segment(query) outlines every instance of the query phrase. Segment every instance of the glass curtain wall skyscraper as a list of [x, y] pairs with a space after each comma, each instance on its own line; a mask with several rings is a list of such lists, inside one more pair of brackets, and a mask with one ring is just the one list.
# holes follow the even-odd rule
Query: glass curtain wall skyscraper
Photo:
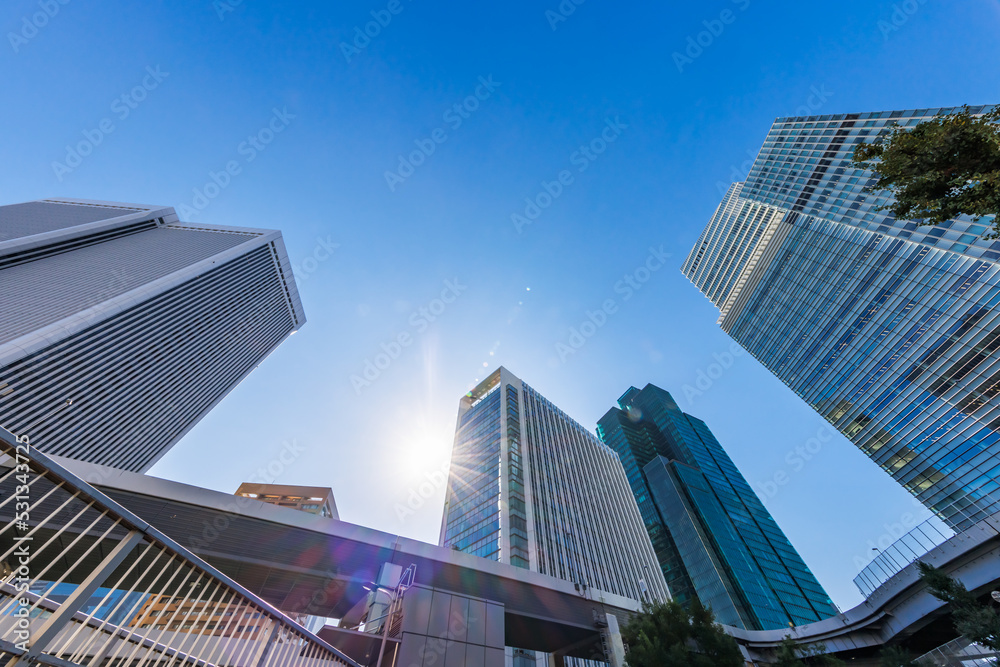
[[[855, 145], [879, 140], [897, 126], [907, 127], [957, 108], [777, 118], [745, 182], [733, 184], [682, 266], [682, 271], [720, 310], [720, 326], [911, 493], [955, 529], [962, 530], [1000, 508], [1000, 241], [981, 238], [991, 221], [962, 217], [937, 226], [919, 226], [878, 209], [891, 201], [891, 194], [865, 191], [877, 180], [871, 171], [857, 168], [850, 159]], [[993, 107], [972, 107], [971, 113], [987, 112]]]
[[461, 399], [440, 537], [441, 545], [577, 583], [585, 594], [587, 588], [594, 588], [637, 600], [662, 601], [670, 596], [618, 456], [594, 435], [508, 371], [501, 367]]
[[712, 608], [719, 622], [751, 630], [777, 629], [817, 621], [838, 613], [826, 593], [703, 421], [681, 411], [669, 393], [652, 384], [640, 391], [633, 386], [619, 400], [620, 408], [613, 408], [598, 422], [599, 437], [619, 454], [668, 585], [676, 600], [686, 604], [694, 597]]
[[0, 207], [0, 425], [17, 434], [29, 436], [33, 445], [45, 452], [144, 473], [281, 342], [306, 322], [280, 232], [180, 222], [173, 208], [75, 200], [45, 200]]

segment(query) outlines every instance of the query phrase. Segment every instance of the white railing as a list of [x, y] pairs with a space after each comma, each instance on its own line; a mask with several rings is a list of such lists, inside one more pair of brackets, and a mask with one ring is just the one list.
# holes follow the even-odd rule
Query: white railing
[[17, 438], [0, 428], [0, 459], [7, 457], [7, 464], [0, 463], [0, 667], [25, 667], [29, 665], [125, 667], [161, 667], [187, 665], [201, 667], [360, 667], [357, 663], [82, 480], [32, 448], [26, 438]]

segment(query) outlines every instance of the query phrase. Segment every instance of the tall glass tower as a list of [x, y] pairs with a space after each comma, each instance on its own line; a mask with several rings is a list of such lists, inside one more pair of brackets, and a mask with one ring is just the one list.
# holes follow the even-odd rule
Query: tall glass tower
[[0, 424], [50, 455], [65, 456], [144, 473], [277, 346], [306, 322], [280, 232], [180, 222], [174, 208], [78, 200], [52, 199], [0, 207]]
[[670, 590], [682, 604], [695, 597], [712, 608], [720, 623], [753, 630], [778, 629], [820, 620], [838, 613], [826, 593], [703, 421], [681, 411], [669, 393], [649, 384], [641, 391], [632, 386], [619, 400], [620, 408], [613, 408], [599, 421], [598, 432], [601, 439], [619, 454]]
[[[619, 457], [594, 435], [508, 371], [501, 367], [461, 399], [439, 544], [580, 584], [582, 592], [591, 587], [641, 601], [664, 601], [670, 596]], [[513, 665], [534, 663], [534, 655], [514, 654]]]
[[[777, 118], [745, 182], [732, 185], [681, 269], [720, 310], [720, 326], [888, 473], [957, 531], [1000, 509], [1000, 261], [1000, 241], [982, 239], [990, 221], [975, 223], [964, 217], [936, 226], [918, 226], [915, 222], [896, 219], [876, 207], [890, 202], [889, 195], [863, 191], [875, 182], [874, 175], [850, 162], [855, 145], [884, 137], [895, 126], [909, 127], [956, 108]], [[984, 113], [992, 107], [973, 107], [972, 113]]]

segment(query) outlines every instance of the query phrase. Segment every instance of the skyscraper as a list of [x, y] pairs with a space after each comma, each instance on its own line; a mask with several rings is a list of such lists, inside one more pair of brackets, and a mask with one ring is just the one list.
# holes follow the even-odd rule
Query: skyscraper
[[[963, 217], [938, 226], [919, 226], [877, 209], [890, 201], [890, 195], [863, 191], [876, 182], [872, 173], [851, 163], [854, 145], [883, 138], [895, 126], [911, 127], [951, 108], [777, 118], [745, 182], [732, 185], [682, 267], [683, 272], [720, 310], [720, 326], [895, 479], [954, 528], [961, 530], [1000, 509], [1000, 363], [1000, 242], [981, 238], [989, 223]], [[972, 113], [987, 112], [991, 107], [974, 107]]]
[[501, 366], [461, 400], [439, 544], [580, 584], [582, 593], [591, 587], [638, 600], [666, 600], [669, 594], [618, 456], [594, 435]]
[[53, 199], [0, 207], [0, 425], [19, 435], [27, 435], [41, 451], [140, 472], [147, 470], [305, 319], [280, 232], [179, 222], [173, 208], [101, 202]]
[[620, 408], [613, 408], [599, 420], [598, 436], [620, 456], [673, 598], [685, 603], [695, 597], [713, 609], [719, 622], [747, 629], [777, 629], [812, 622], [837, 614], [831, 600], [703, 421], [681, 411], [669, 393], [652, 384], [640, 391], [633, 386], [619, 400]]

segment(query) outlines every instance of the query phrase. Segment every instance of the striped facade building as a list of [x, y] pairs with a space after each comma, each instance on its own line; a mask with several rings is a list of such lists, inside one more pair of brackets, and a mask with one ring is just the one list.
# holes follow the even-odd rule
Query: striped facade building
[[[666, 600], [670, 596], [621, 462], [613, 450], [502, 366], [461, 400], [439, 544], [576, 583], [582, 596], [592, 588], [639, 600]], [[543, 657], [508, 649], [508, 664], [520, 667]]]
[[29, 436], [33, 445], [48, 454], [65, 456], [144, 473], [305, 319], [280, 232], [180, 222], [173, 208], [75, 200], [53, 199], [0, 207], [0, 425], [14, 433]]
[[[777, 118], [744, 183], [733, 184], [683, 264], [682, 271], [720, 309], [720, 326], [874, 461], [953, 528], [961, 531], [1000, 508], [1000, 241], [982, 238], [992, 220], [975, 221], [964, 217], [933, 227], [896, 219], [879, 207], [891, 202], [890, 194], [865, 190], [876, 182], [874, 174], [851, 163], [854, 146], [884, 138], [895, 126], [907, 127], [959, 109], [921, 109], [917, 110]], [[987, 112], [992, 107], [973, 107], [971, 113]]]

